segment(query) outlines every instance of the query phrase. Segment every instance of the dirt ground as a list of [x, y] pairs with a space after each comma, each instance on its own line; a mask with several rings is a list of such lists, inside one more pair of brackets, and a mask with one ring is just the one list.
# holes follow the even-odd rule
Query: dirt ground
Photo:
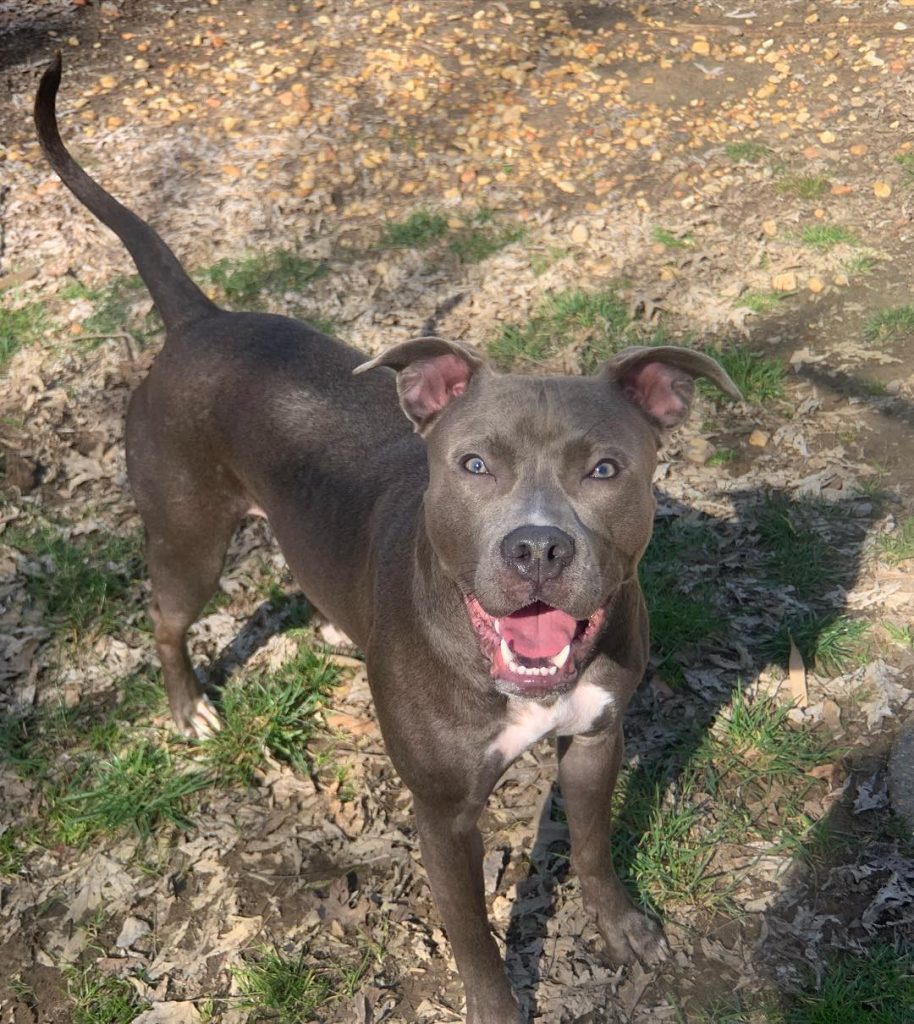
[[[125, 686], [156, 677], [142, 567], [132, 570], [119, 621], [61, 630], [41, 593], [59, 566], [32, 543], [49, 522], [69, 541], [137, 537], [139, 525], [125, 485], [122, 421], [127, 395], [160, 344], [143, 291], [129, 292], [119, 322], [90, 327], [104, 297], [132, 268], [120, 244], [78, 207], [41, 160], [29, 113], [40, 70], [58, 47], [66, 61], [59, 105], [63, 134], [80, 159], [117, 197], [149, 220], [194, 272], [282, 248], [323, 268], [304, 288], [278, 287], [262, 300], [274, 311], [317, 319], [369, 353], [427, 328], [484, 346], [539, 315], [549, 295], [617, 288], [633, 336], [746, 349], [786, 370], [781, 397], [726, 404], [703, 392], [691, 421], [666, 447], [658, 473], [659, 526], [676, 541], [676, 588], [712, 605], [724, 626], [678, 648], [638, 693], [627, 727], [629, 774], [619, 820], [668, 827], [650, 868], [637, 834], [623, 859], [630, 884], [663, 917], [675, 959], [660, 971], [607, 965], [565, 863], [561, 803], [548, 744], [527, 753], [507, 772], [484, 821], [492, 918], [531, 1021], [784, 1021], [769, 1007], [821, 986], [837, 956], [909, 946], [914, 937], [912, 827], [891, 810], [888, 753], [914, 703], [913, 580], [902, 540], [914, 489], [914, 312], [911, 301], [914, 194], [914, 1], [678, 2], [379, 0], [45, 1], [0, 1], [0, 289], [7, 331], [17, 310], [44, 310], [1, 372], [0, 720], [61, 708], [99, 720], [129, 699]], [[78, 1021], [75, 976], [128, 979], [141, 1024], [262, 1019], [241, 998], [237, 969], [271, 946], [328, 973], [348, 964], [354, 979], [313, 1012], [315, 1021], [460, 1021], [463, 996], [420, 864], [408, 799], [385, 757], [358, 657], [334, 656], [342, 679], [320, 713], [310, 771], [268, 757], [249, 785], [211, 787], [194, 796], [187, 826], [48, 839], [54, 787], [0, 749], [0, 851], [12, 850], [0, 882], [0, 1020], [16, 1024]], [[233, 545], [219, 602], [193, 630], [194, 658], [237, 680], [280, 668], [296, 651], [294, 588], [263, 524], [248, 523]], [[785, 734], [814, 736], [826, 753], [762, 791], [743, 780], [686, 792], [682, 773], [725, 730], [741, 693], [800, 702], [780, 724]], [[845, 656], [797, 664], [768, 641], [810, 616], [819, 624], [841, 621], [860, 642]], [[504, 230], [482, 259], [449, 244], [389, 245], [382, 227], [423, 210], [443, 215], [454, 238]], [[187, 757], [158, 704], [129, 720], [152, 742]], [[590, 326], [563, 347], [525, 365], [575, 370]], [[770, 524], [810, 533], [775, 573]], [[685, 802], [703, 816], [680, 842], [670, 824]], [[686, 849], [709, 852], [686, 883], [673, 867]], [[637, 780], [656, 783], [646, 817], [634, 810]], [[729, 814], [746, 813], [745, 836], [723, 826], [723, 792]], [[803, 589], [813, 563], [823, 585]]]

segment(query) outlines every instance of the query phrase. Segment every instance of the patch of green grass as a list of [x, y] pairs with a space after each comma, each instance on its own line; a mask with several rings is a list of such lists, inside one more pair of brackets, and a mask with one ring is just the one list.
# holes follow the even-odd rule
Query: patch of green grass
[[889, 394], [887, 386], [885, 382], [871, 378], [857, 377], [853, 382], [853, 388], [855, 393], [860, 396], [879, 398], [885, 397]]
[[785, 719], [790, 709], [769, 698], [751, 698], [739, 687], [710, 729], [696, 724], [658, 756], [623, 771], [614, 800], [614, 851], [621, 874], [640, 892], [642, 899], [660, 906], [680, 904], [733, 912], [733, 893], [742, 876], [733, 870], [726, 849], [729, 845], [744, 850], [746, 842], [761, 841], [788, 850], [802, 850], [816, 824], [804, 813], [804, 801], [811, 787], [821, 785], [808, 775], [809, 769], [833, 758], [826, 739], [816, 731], [791, 729]]
[[[83, 329], [86, 336], [115, 334], [127, 331], [142, 338], [150, 335], [161, 329], [161, 320], [154, 308], [147, 315], [144, 323], [139, 323], [132, 311], [137, 300], [147, 295], [144, 283], [138, 274], [116, 277], [108, 286], [98, 289], [88, 289], [76, 281], [63, 293], [64, 297], [85, 298], [94, 305], [93, 313], [83, 322]], [[89, 345], [99, 345], [103, 338], [90, 339]]]
[[124, 537], [94, 533], [69, 538], [60, 527], [45, 524], [29, 530], [14, 529], [8, 532], [6, 542], [20, 550], [39, 565], [27, 570], [26, 588], [31, 598], [45, 608], [50, 621], [75, 635], [115, 631], [121, 626], [132, 585], [141, 575], [140, 536], [136, 534]]
[[808, 200], [819, 198], [829, 190], [831, 184], [829, 179], [823, 176], [788, 174], [780, 178], [776, 184], [777, 191], [782, 194], [789, 195]]
[[683, 677], [680, 656], [696, 645], [719, 634], [723, 623], [723, 615], [715, 606], [706, 587], [685, 594], [679, 585], [684, 567], [709, 561], [713, 557], [710, 550], [713, 539], [709, 531], [699, 526], [657, 522], [651, 541], [638, 568], [650, 620], [651, 648], [657, 659], [657, 672], [669, 682], [681, 682]]
[[164, 689], [153, 670], [133, 674], [118, 682], [122, 700], [113, 706], [100, 707], [84, 700], [73, 707], [49, 701], [27, 711], [0, 716], [0, 759], [11, 765], [21, 777], [43, 783], [71, 772], [82, 754], [111, 754], [124, 739], [129, 725], [165, 712]]
[[877, 538], [877, 549], [882, 559], [890, 565], [896, 565], [904, 561], [914, 558], [914, 515], [903, 519], [892, 533], [881, 535]]
[[662, 245], [668, 249], [676, 250], [688, 248], [694, 245], [694, 236], [690, 233], [679, 236], [668, 230], [659, 226], [655, 226], [652, 230], [651, 235], [653, 241]]
[[205, 760], [215, 771], [216, 776], [227, 784], [248, 783], [257, 769], [262, 767], [268, 754], [306, 771], [308, 767], [307, 744], [315, 729], [315, 713], [321, 706], [338, 678], [338, 671], [334, 665], [315, 654], [302, 644], [296, 656], [275, 673], [239, 684], [229, 683], [222, 696], [223, 729], [201, 744]]
[[818, 224], [810, 224], [803, 229], [800, 237], [803, 244], [825, 251], [828, 251], [840, 244], [853, 245], [859, 244], [859, 238], [849, 229], [840, 225]]
[[840, 573], [834, 548], [823, 537], [820, 520], [834, 514], [834, 510], [818, 502], [806, 501], [792, 502], [781, 496], [768, 496], [757, 517], [757, 526], [762, 546], [762, 552], [767, 578], [781, 586], [792, 586], [800, 599], [817, 598], [840, 577]]
[[642, 585], [649, 613], [652, 650], [658, 659], [657, 672], [669, 682], [681, 682], [683, 668], [676, 657], [695, 645], [717, 634], [721, 626], [721, 616], [709, 601], [707, 593], [688, 595], [670, 587], [671, 580], [647, 572], [642, 575]]
[[419, 248], [427, 245], [445, 235], [448, 230], [448, 222], [445, 216], [424, 211], [417, 211], [409, 216], [405, 221], [388, 221], [382, 225], [381, 245], [390, 248]]
[[728, 158], [735, 162], [757, 163], [766, 157], [770, 152], [769, 147], [757, 142], [746, 141], [744, 142], [733, 142], [725, 144], [725, 151]]
[[781, 1016], [771, 1019], [779, 1024], [909, 1024], [914, 1018], [914, 954], [900, 951], [888, 945], [876, 945], [860, 956], [845, 955], [828, 963], [818, 979], [809, 976], [810, 990], [787, 997]]
[[500, 333], [487, 347], [494, 361], [502, 368], [509, 369], [522, 362], [540, 362], [571, 346], [577, 349], [582, 370], [591, 371], [602, 361], [626, 345], [626, 329], [629, 323], [628, 308], [615, 289], [610, 287], [593, 293], [575, 289], [552, 294], [543, 300], [528, 323], [524, 326], [504, 325]]
[[737, 305], [748, 308], [755, 314], [762, 315], [776, 309], [783, 297], [783, 293], [771, 292], [750, 291], [743, 294], [738, 300]]
[[50, 810], [54, 830], [61, 840], [69, 845], [82, 844], [99, 834], [116, 834], [129, 828], [146, 838], [159, 823], [167, 822], [179, 828], [188, 828], [187, 796], [211, 784], [211, 776], [203, 771], [182, 769], [174, 760], [168, 749], [145, 741], [140, 741], [101, 761], [83, 764], [83, 771], [76, 776], [66, 791], [59, 793]]
[[[784, 389], [785, 371], [779, 362], [759, 355], [742, 346], [736, 346], [718, 351], [711, 352], [740, 390], [745, 400], [759, 404], [784, 398]], [[707, 390], [712, 394], [718, 394], [717, 390], [701, 381], [702, 390]]]
[[822, 740], [812, 731], [791, 729], [788, 722], [789, 707], [773, 699], [760, 697], [750, 698], [740, 686], [734, 693], [728, 708], [718, 716], [715, 732], [718, 759], [737, 758], [754, 775], [762, 775], [773, 779], [805, 772], [827, 758]]
[[18, 350], [38, 340], [46, 326], [47, 320], [44, 305], [33, 301], [15, 309], [0, 306], [0, 369], [4, 366]]
[[870, 628], [868, 621], [839, 616], [818, 624], [815, 642], [811, 650], [812, 660], [815, 666], [833, 674], [839, 674], [854, 666], [866, 662], [868, 656], [867, 639]]
[[624, 866], [623, 875], [635, 883], [639, 892], [653, 905], [663, 907], [685, 904], [695, 907], [727, 906], [733, 884], [722, 880], [709, 868], [716, 852], [718, 839], [701, 805], [691, 801], [688, 795], [680, 793], [665, 800], [660, 786], [656, 785], [641, 798], [632, 801], [626, 785], [629, 779], [623, 777], [620, 789], [624, 809], [618, 816], [614, 837], [615, 857]]
[[289, 250], [278, 249], [240, 259], [223, 259], [201, 273], [221, 289], [230, 304], [249, 306], [263, 293], [275, 294], [301, 291], [326, 271], [325, 265], [320, 262], [304, 258]]
[[911, 335], [914, 331], [914, 305], [903, 305], [886, 308], [875, 313], [868, 319], [865, 330], [866, 336], [870, 341], [885, 340], [902, 335]]
[[739, 452], [731, 448], [723, 447], [716, 450], [706, 463], [710, 466], [726, 465], [739, 459]]
[[878, 258], [871, 254], [867, 253], [857, 253], [850, 258], [844, 265], [845, 272], [849, 277], [854, 276], [866, 276], [875, 272], [879, 262]]
[[763, 652], [777, 663], [786, 667], [788, 663], [791, 637], [802, 656], [804, 664], [822, 674], [839, 675], [867, 661], [869, 652], [867, 640], [870, 628], [867, 621], [829, 614], [820, 617], [812, 612], [788, 620], [777, 633], [762, 645]]
[[738, 995], [717, 1001], [709, 1009], [700, 1009], [687, 1018], [681, 1014], [677, 1017], [677, 1024], [771, 1024], [775, 1020], [769, 1015], [779, 1012], [772, 997], [757, 996], [759, 997]]
[[545, 252], [534, 252], [530, 254], [530, 262], [531, 268], [535, 276], [540, 276], [548, 270], [554, 264], [568, 255], [569, 251], [567, 248], [555, 246], [549, 246]]
[[25, 860], [27, 850], [24, 838], [24, 830], [20, 827], [9, 826], [0, 833], [0, 878], [15, 876], [21, 869]]
[[304, 962], [305, 948], [297, 958], [286, 956], [275, 948], [261, 948], [257, 958], [241, 967], [232, 967], [231, 971], [240, 992], [238, 1007], [249, 1011], [252, 1024], [263, 1021], [271, 1021], [277, 1024], [298, 1024], [311, 1018], [312, 1013], [335, 997], [334, 983], [330, 977], [306, 966]]
[[909, 186], [914, 184], [914, 152], [905, 152], [895, 156], [895, 162], [902, 168], [903, 176], [902, 185]]
[[74, 1004], [70, 1024], [130, 1024], [139, 1013], [149, 1007], [148, 1003], [141, 1000], [135, 989], [126, 979], [104, 975], [94, 970], [88, 970], [81, 973], [71, 973], [69, 981], [69, 995]]
[[889, 622], [884, 622], [883, 627], [894, 642], [902, 646], [914, 648], [914, 627], [907, 625], [901, 625]]
[[526, 228], [519, 225], [498, 225], [482, 213], [473, 221], [453, 233], [448, 244], [449, 249], [465, 263], [478, 263], [487, 259], [502, 249], [526, 236]]

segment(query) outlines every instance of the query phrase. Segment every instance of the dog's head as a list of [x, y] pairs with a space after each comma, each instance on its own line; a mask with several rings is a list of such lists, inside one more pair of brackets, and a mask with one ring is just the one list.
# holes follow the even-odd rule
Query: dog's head
[[658, 445], [665, 431], [681, 423], [688, 414], [696, 377], [708, 377], [730, 396], [739, 397], [739, 391], [717, 362], [703, 353], [672, 347], [626, 348], [591, 377], [542, 377], [495, 373], [475, 349], [429, 336], [397, 345], [358, 369], [386, 366], [396, 370], [401, 407], [428, 444], [429, 483], [424, 504], [427, 534], [445, 573], [460, 586], [472, 624], [499, 690], [514, 695], [541, 698], [570, 688], [589, 659], [603, 623], [607, 603], [620, 584], [632, 577], [651, 535], [654, 507], [652, 480]]

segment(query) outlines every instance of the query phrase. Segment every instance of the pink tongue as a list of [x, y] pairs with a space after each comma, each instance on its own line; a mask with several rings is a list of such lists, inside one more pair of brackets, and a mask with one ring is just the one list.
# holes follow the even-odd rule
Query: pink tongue
[[513, 652], [527, 658], [548, 658], [560, 653], [571, 640], [577, 629], [577, 620], [566, 613], [537, 602], [499, 620], [501, 634]]

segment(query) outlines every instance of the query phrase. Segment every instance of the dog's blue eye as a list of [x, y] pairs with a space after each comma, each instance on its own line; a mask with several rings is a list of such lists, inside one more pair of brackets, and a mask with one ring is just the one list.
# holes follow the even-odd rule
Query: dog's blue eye
[[609, 479], [617, 475], [618, 471], [618, 466], [610, 460], [601, 460], [594, 468], [589, 475], [592, 478], [601, 480], [605, 479]]
[[479, 475], [487, 474], [488, 471], [484, 461], [479, 456], [468, 456], [463, 462], [463, 466], [470, 474]]

